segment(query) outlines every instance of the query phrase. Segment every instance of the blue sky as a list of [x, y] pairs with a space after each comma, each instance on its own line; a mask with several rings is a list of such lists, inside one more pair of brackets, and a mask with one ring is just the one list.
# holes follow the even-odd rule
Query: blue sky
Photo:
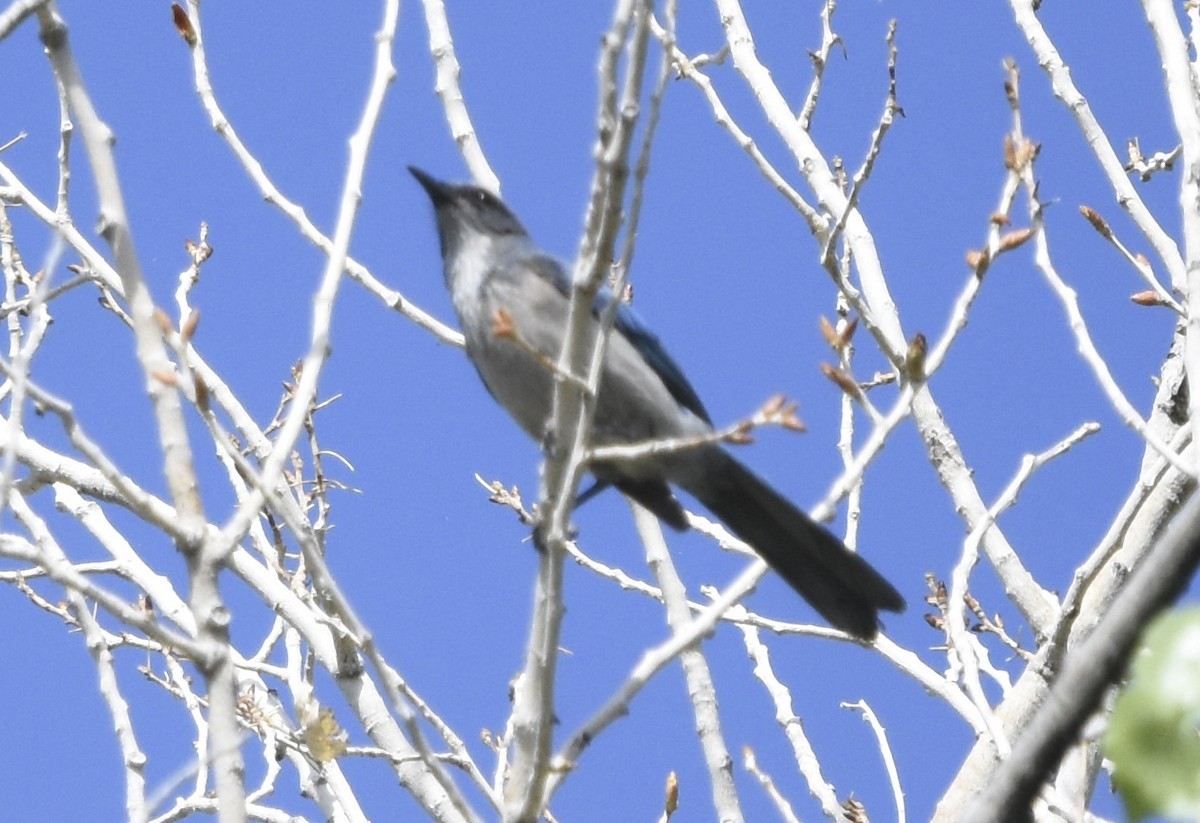
[[[321, 442], [355, 467], [329, 469], [355, 491], [334, 495], [328, 560], [386, 656], [470, 743], [485, 772], [492, 766], [478, 733], [502, 729], [528, 623], [536, 557], [513, 514], [489, 503], [473, 474], [519, 486], [533, 502], [539, 452], [489, 399], [465, 358], [348, 281], [341, 289], [321, 396], [342, 395], [319, 419]], [[1135, 250], [1150, 252], [1123, 216], [1069, 113], [1055, 100], [1004, 4], [843, 3], [834, 23], [846, 46], [831, 58], [813, 131], [823, 151], [857, 169], [885, 100], [886, 22], [898, 18], [899, 118], [861, 199], [906, 330], [937, 337], [968, 274], [964, 255], [982, 243], [1003, 182], [1002, 140], [1011, 125], [1001, 61], [1012, 55], [1021, 69], [1025, 131], [1043, 145], [1037, 168], [1054, 253], [1117, 380], [1144, 414], [1173, 330], [1169, 312], [1128, 302], [1143, 285], [1077, 213], [1080, 203], [1096, 207]], [[636, 305], [686, 370], [718, 424], [741, 419], [777, 391], [799, 401], [808, 435], [766, 431], [738, 454], [803, 506], [818, 502], [837, 475], [839, 392], [817, 369], [830, 358], [817, 319], [832, 315], [835, 297], [807, 227], [716, 124], [697, 88], [680, 79], [667, 92], [632, 273]], [[60, 6], [91, 96], [117, 137], [117, 156], [138, 253], [157, 302], [170, 306], [187, 239], [207, 220], [215, 252], [191, 298], [204, 312], [196, 343], [264, 425], [310, 335], [311, 298], [325, 261], [257, 191], [209, 124], [194, 91], [190, 58], [165, 5], [64, 2]], [[1062, 592], [1134, 482], [1143, 444], [1116, 416], [1079, 356], [1058, 304], [1023, 249], [1000, 259], [933, 389], [989, 503], [1005, 487], [1025, 453], [1042, 451], [1089, 419], [1103, 431], [1039, 472], [1000, 525], [1043, 586]], [[607, 4], [462, 4], [449, 7], [467, 105], [507, 201], [543, 247], [569, 258], [577, 246], [593, 164], [597, 45], [612, 13]], [[332, 230], [347, 153], [366, 93], [380, 10], [373, 4], [205, 5], [204, 29], [217, 99], [270, 176], [325, 232]], [[11, 588], [0, 589], [0, 697], [8, 707], [0, 791], [20, 819], [120, 819], [123, 807], [120, 761], [83, 641]], [[972, 743], [971, 731], [939, 701], [866, 650], [816, 639], [771, 639], [773, 656], [830, 779], [884, 821], [894, 812], [868, 727], [838, 702], [867, 699], [889, 731], [912, 819], [926, 818]], [[398, 69], [372, 149], [351, 253], [380, 279], [449, 323], [429, 201], [404, 169], [411, 163], [447, 180], [466, 177], [437, 98], [420, 5], [404, 3], [394, 60]], [[589, 750], [553, 804], [562, 821], [654, 819], [667, 771], [680, 772], [683, 820], [713, 819], [682, 676], [673, 666]], [[887, 632], [941, 670], [940, 635], [926, 624], [924, 573], [948, 577], [965, 534], [910, 422], [902, 426], [866, 475], [860, 549], [908, 598], [908, 612], [886, 619]], [[87, 429], [140, 484], [164, 493], [154, 428], [129, 334], [82, 288], [55, 302], [55, 323], [33, 369], [35, 381], [72, 402]], [[1047, 2], [1041, 15], [1115, 145], [1136, 134], [1147, 153], [1176, 145], [1149, 30], [1130, 4]], [[569, 565], [558, 713], [564, 733], [592, 714], [647, 648], [666, 637], [661, 609]], [[3, 159], [46, 200], [54, 196], [59, 107], [32, 20], [0, 44], [0, 72], [11, 88], [0, 116], [0, 142], [28, 133]], [[735, 631], [724, 627], [707, 643], [731, 751], [750, 744], [804, 820], [818, 818]], [[761, 57], [791, 100], [803, 99], [819, 34], [816, 4], [745, 4]], [[154, 786], [188, 761], [190, 727], [182, 708], [135, 671], [145, 660], [126, 650], [118, 657]], [[576, 514], [582, 547], [604, 562], [647, 576], [625, 504], [606, 494]], [[796, 186], [801, 179], [730, 64], [708, 70], [735, 116]], [[745, 564], [694, 535], [669, 537], [688, 588], [729, 582]], [[346, 765], [373, 820], [411, 819], [414, 808], [377, 760]], [[723, 40], [714, 8], [685, 8], [679, 42], [688, 53], [717, 51]], [[270, 615], [233, 579], [226, 581], [235, 641], [259, 638]], [[748, 605], [784, 620], [814, 618], [782, 582], [765, 579]], [[220, 523], [234, 504], [209, 447], [196, 440], [208, 514]], [[1169, 232], [1178, 232], [1177, 174], [1163, 174], [1138, 188]], [[1026, 642], [1030, 640], [987, 567], [977, 570], [972, 590]], [[90, 229], [96, 205], [81, 147], [76, 147], [72, 202], [79, 226]], [[140, 550], [177, 582], [186, 576], [168, 541], [148, 532]], [[35, 268], [49, 241], [26, 214], [12, 218], [25, 257]], [[734, 770], [749, 819], [773, 819], [774, 812], [739, 764]], [[866, 377], [885, 363], [860, 331], [858, 374]], [[99, 551], [61, 515], [55, 522], [83, 559]], [[285, 776], [282, 806], [317, 819]], [[61, 444], [54, 420], [32, 420], [30, 430]], [[252, 775], [260, 768], [253, 740], [246, 749]]]

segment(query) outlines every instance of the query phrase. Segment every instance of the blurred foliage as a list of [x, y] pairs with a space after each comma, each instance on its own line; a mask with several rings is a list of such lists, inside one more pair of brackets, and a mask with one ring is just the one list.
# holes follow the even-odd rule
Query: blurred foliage
[[1114, 782], [1133, 820], [1154, 814], [1180, 820], [1200, 821], [1200, 634], [1200, 608], [1172, 611], [1156, 619], [1146, 630], [1141, 647], [1134, 660], [1130, 682], [1117, 698], [1104, 741], [1105, 754], [1114, 764]]

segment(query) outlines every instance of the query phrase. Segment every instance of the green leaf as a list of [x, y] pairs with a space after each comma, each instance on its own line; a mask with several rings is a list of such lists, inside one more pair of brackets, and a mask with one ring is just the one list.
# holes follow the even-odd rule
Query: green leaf
[[1142, 646], [1134, 658], [1131, 681], [1116, 700], [1104, 740], [1104, 752], [1114, 765], [1113, 781], [1123, 798], [1129, 815], [1136, 820], [1152, 813], [1179, 820], [1200, 822], [1200, 608], [1172, 611], [1153, 621], [1144, 634]]

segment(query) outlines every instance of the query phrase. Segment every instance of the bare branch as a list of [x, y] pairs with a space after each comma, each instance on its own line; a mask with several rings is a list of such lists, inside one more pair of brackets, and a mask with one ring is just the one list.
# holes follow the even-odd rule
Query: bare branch
[[870, 727], [876, 736], [881, 754], [889, 777], [896, 806], [896, 817], [897, 823], [906, 823], [906, 809], [904, 799], [904, 793], [901, 785], [892, 750], [887, 738], [886, 732], [875, 713], [865, 701], [861, 700], [853, 703], [842, 703], [843, 708], [861, 711], [864, 720]]
[[1027, 726], [1015, 744], [1012, 755], [1003, 763], [972, 803], [963, 819], [964, 823], [980, 823], [1024, 819], [1042, 782], [1074, 739], [1081, 725], [1097, 706], [1105, 689], [1121, 675], [1138, 637], [1151, 618], [1170, 603], [1183, 591], [1200, 562], [1200, 497], [1193, 497], [1154, 549], [1147, 561], [1133, 572], [1108, 613], [1103, 616], [1089, 638], [1069, 653], [1065, 664], [1032, 723]]
[[[1038, 18], [1033, 0], [1009, 0], [1017, 21], [1039, 63], [1049, 78], [1053, 91], [1076, 121], [1114, 191], [1116, 201], [1125, 209], [1151, 245], [1169, 273], [1172, 284], [1178, 289], [1185, 285], [1185, 267], [1176, 244], [1157, 222], [1126, 175], [1123, 165], [1093, 112], [1087, 99], [1076, 87], [1069, 68]], [[1174, 16], [1174, 8], [1168, 8], [1167, 14]]]
[[475, 181], [481, 186], [496, 193], [500, 194], [500, 181], [488, 162], [480, 144], [479, 137], [470, 116], [460, 84], [461, 66], [458, 61], [443, 0], [421, 0], [429, 33], [429, 47], [437, 72], [435, 90], [441, 99], [455, 144], [458, 146]]
[[[708, 771], [714, 807], [720, 821], [744, 821], [732, 771], [732, 760], [721, 726], [715, 682], [700, 645], [681, 651], [680, 660], [688, 686], [687, 692], [692, 705], [695, 726]], [[668, 624], [673, 631], [685, 625], [692, 618], [683, 583], [678, 575], [667, 548], [659, 521], [652, 513], [630, 499], [630, 505], [639, 534], [646, 549], [648, 563], [661, 589], [666, 607]]]
[[[247, 174], [259, 189], [266, 201], [279, 208], [297, 227], [301, 234], [329, 257], [333, 256], [334, 242], [319, 230], [301, 206], [290, 200], [277, 188], [260, 163], [240, 139], [233, 125], [219, 105], [211, 81], [200, 23], [199, 0], [189, 0], [190, 16], [198, 41], [192, 49], [193, 67], [197, 91], [216, 131], [225, 140]], [[347, 255], [344, 260], [347, 274], [385, 304], [433, 334], [442, 342], [461, 347], [463, 343], [462, 335], [456, 330], [446, 325], [411, 302], [399, 292], [383, 285], [360, 263]]]
[[835, 821], [844, 819], [836, 791], [823, 775], [818, 757], [804, 730], [801, 720], [794, 711], [790, 692], [785, 684], [779, 680], [772, 667], [768, 649], [761, 639], [757, 629], [742, 624], [740, 628], [747, 652], [754, 664], [753, 674], [765, 687], [775, 708], [775, 719], [787, 738], [797, 765], [807, 784], [809, 791], [819, 801], [826, 816]]

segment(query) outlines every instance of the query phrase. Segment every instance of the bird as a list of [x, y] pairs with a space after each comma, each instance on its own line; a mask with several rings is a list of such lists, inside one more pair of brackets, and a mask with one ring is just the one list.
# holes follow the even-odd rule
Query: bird
[[[865, 560], [736, 459], [713, 437], [714, 425], [695, 389], [661, 342], [625, 301], [618, 301], [597, 389], [589, 443], [594, 447], [629, 445], [674, 438], [694, 438], [699, 444], [692, 448], [666, 450], [637, 460], [593, 461], [589, 467], [596, 484], [577, 498], [577, 502], [612, 486], [643, 506], [676, 531], [688, 529], [687, 514], [672, 488], [682, 489], [697, 500], [749, 546], [831, 625], [862, 641], [871, 641], [879, 631], [879, 611], [901, 612], [906, 604], [898, 591]], [[538, 247], [511, 209], [491, 191], [472, 185], [444, 183], [418, 168], [408, 167], [433, 204], [446, 285], [465, 340], [466, 353], [491, 395], [530, 437], [542, 441], [552, 407], [555, 369], [566, 333], [572, 284], [563, 263]], [[604, 288], [597, 295], [589, 322], [595, 323], [616, 297]]]

